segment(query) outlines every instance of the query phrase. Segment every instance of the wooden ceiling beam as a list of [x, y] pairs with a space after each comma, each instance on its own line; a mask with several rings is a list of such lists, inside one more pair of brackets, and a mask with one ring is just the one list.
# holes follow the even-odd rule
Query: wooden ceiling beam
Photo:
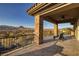
[[58, 22], [50, 17], [45, 17], [44, 19], [49, 22], [53, 23], [57, 23]]
[[44, 19], [49, 22], [54, 23], [74, 23], [77, 19], [78, 18], [68, 19], [60, 20], [52, 19], [54, 18], [47, 16], [49, 17], [45, 17]]

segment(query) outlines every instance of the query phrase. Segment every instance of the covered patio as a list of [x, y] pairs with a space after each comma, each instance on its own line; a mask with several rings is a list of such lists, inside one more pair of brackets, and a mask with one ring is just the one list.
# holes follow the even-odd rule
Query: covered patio
[[28, 14], [35, 17], [35, 30], [34, 34], [35, 34], [34, 38], [34, 42], [37, 46], [38, 45], [43, 43], [43, 20], [45, 20], [54, 24], [54, 36], [57, 36], [58, 34], [58, 24], [63, 23], [69, 23], [73, 25], [74, 33], [74, 37], [75, 35], [76, 40], [79, 40], [79, 23], [78, 16], [79, 18], [78, 14], [79, 16], [79, 10], [78, 12], [79, 8], [79, 4], [67, 3], [37, 3], [35, 4], [30, 8], [27, 10]]
[[[79, 21], [78, 16], [79, 18], [78, 14], [79, 16], [79, 10], [78, 12], [79, 8], [79, 4], [75, 3], [77, 4], [67, 3], [38, 3], [36, 4], [35, 4], [30, 8], [27, 10], [28, 14], [35, 17], [35, 29], [34, 36], [34, 40], [33, 44], [29, 46], [25, 46], [21, 48], [17, 49], [14, 51], [12, 51], [8, 53], [2, 54], [2, 56], [70, 56], [74, 55], [78, 56], [77, 55], [79, 56], [79, 40], [78, 42], [79, 38]], [[67, 40], [62, 41], [58, 40], [54, 40], [51, 35], [51, 37], [43, 37], [43, 21], [45, 20], [52, 23], [53, 25], [54, 23], [54, 36], [57, 36], [59, 34], [58, 31], [58, 24], [63, 23], [69, 23], [73, 25], [74, 33], [74, 37], [67, 36], [66, 38]]]
[[15, 50], [1, 55], [4, 56], [73, 56], [71, 55], [75, 56], [79, 56], [79, 47], [78, 49], [79, 45], [78, 46], [79, 42], [72, 37], [68, 36], [70, 37], [67, 36], [67, 38], [66, 36], [67, 40], [61, 41], [52, 39], [52, 37], [44, 37], [43, 42], [44, 43], [37, 46], [36, 44], [28, 45], [30, 46], [25, 46], [21, 48]]

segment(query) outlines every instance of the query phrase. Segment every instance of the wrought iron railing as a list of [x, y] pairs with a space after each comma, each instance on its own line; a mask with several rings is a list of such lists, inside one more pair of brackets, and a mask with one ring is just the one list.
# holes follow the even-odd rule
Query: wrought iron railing
[[33, 43], [34, 34], [28, 34], [26, 35], [22, 35], [9, 37], [0, 38], [0, 54], [2, 54], [6, 52], [13, 51], [11, 50], [17, 49], [21, 47], [24, 47], [25, 46]]

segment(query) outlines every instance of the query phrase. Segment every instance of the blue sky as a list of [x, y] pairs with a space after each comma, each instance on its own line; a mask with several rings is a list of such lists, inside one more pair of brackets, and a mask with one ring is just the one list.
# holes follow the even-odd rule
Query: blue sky
[[[29, 15], [28, 14], [26, 11], [28, 8], [32, 6], [32, 3], [27, 3], [25, 4], [23, 3], [24, 4], [20, 3], [15, 4], [17, 3], [13, 4], [15, 3], [11, 3], [7, 4], [9, 3], [3, 4], [0, 3], [0, 25], [4, 25], [15, 26], [19, 26], [30, 27], [34, 27], [34, 17]], [[53, 24], [52, 24], [48, 22], [44, 21], [44, 28], [53, 28]], [[68, 24], [65, 24], [61, 25], [60, 23], [59, 28], [66, 27], [72, 27]]]

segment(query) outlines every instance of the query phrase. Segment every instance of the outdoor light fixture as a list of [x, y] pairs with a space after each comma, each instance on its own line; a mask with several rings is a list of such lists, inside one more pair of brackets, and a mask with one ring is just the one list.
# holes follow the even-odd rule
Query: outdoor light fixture
[[74, 18], [68, 15], [62, 15], [61, 18], [64, 19], [71, 19]]

